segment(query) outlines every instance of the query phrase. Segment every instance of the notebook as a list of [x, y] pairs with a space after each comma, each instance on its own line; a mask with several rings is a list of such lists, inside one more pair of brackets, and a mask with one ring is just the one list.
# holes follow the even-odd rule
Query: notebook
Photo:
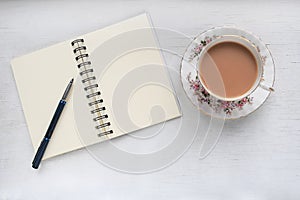
[[74, 77], [74, 85], [62, 114], [44, 156], [45, 159], [81, 148], [85, 146], [111, 139], [131, 132], [140, 130], [149, 126], [175, 118], [181, 115], [163, 59], [158, 49], [158, 45], [148, 15], [145, 13], [110, 26], [60, 43], [38, 51], [13, 59], [11, 63], [16, 83], [33, 146], [36, 151], [47, 129], [58, 103], [69, 80]]

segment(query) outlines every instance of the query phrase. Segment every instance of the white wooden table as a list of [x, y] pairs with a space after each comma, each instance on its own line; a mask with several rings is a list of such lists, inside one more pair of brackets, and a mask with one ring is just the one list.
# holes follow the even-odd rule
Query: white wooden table
[[[300, 91], [299, 87], [300, 83], [300, 2], [284, 0], [272, 1], [199, 1], [129, 1], [110, 1], [4, 1], [0, 1], [0, 75], [0, 199], [152, 199], [161, 199], [250, 200], [270, 199], [274, 200], [300, 199]], [[145, 10], [149, 12], [155, 26], [174, 29], [193, 36], [206, 29], [226, 24], [234, 25], [256, 33], [269, 47], [275, 59], [276, 73], [275, 92], [257, 112], [247, 118], [226, 123], [218, 145], [209, 157], [203, 160], [197, 160], [198, 147], [195, 143], [182, 158], [171, 166], [158, 172], [142, 175], [127, 174], [114, 171], [96, 162], [84, 149], [45, 161], [42, 168], [37, 171], [31, 168], [33, 151], [13, 76], [9, 63], [12, 58], [100, 28], [138, 14]]]

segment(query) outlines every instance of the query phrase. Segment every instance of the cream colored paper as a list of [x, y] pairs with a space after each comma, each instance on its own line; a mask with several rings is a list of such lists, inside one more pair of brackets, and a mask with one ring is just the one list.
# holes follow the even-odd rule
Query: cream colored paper
[[[45, 133], [59, 101], [69, 80], [78, 76], [78, 69], [74, 57], [70, 43], [72, 39], [38, 51], [15, 59], [11, 63], [18, 89], [33, 146], [36, 151]], [[112, 118], [112, 127], [116, 130], [112, 138], [162, 121], [180, 116], [180, 113], [175, 98], [171, 93], [154, 86], [148, 88], [149, 94], [142, 91], [135, 95], [133, 101], [139, 102], [144, 101], [145, 108], [140, 104], [137, 108], [131, 105], [130, 114], [133, 119], [136, 119], [138, 128], [136, 129], [124, 131], [117, 127], [120, 122], [116, 121], [113, 117], [115, 113], [109, 113]], [[44, 159], [51, 157], [81, 148], [85, 145], [82, 141], [77, 131], [77, 125], [74, 118], [73, 97], [73, 90], [70, 97], [56, 128], [44, 156]], [[100, 83], [103, 87], [103, 97], [107, 102], [107, 106], [112, 109], [112, 97], [110, 93], [120, 77], [121, 76], [115, 76], [116, 72], [125, 73], [131, 70], [135, 65], [124, 65], [124, 62], [137, 62], [145, 61], [163, 65], [161, 55], [152, 52], [144, 53], [141, 55], [140, 53], [132, 54], [122, 59], [108, 69], [109, 73], [103, 74], [99, 77]], [[89, 52], [94, 52], [98, 46], [113, 36], [124, 32], [141, 28], [151, 27], [146, 14], [143, 14], [97, 31], [81, 36], [76, 38], [85, 38], [85, 44], [88, 48]], [[144, 115], [152, 101], [155, 95], [160, 95], [159, 104], [164, 106], [167, 114], [166, 119], [161, 119], [151, 122]], [[162, 66], [160, 75], [167, 86], [171, 89], [165, 69]], [[129, 67], [118, 70], [120, 65]], [[99, 142], [95, 138], [91, 143]]]

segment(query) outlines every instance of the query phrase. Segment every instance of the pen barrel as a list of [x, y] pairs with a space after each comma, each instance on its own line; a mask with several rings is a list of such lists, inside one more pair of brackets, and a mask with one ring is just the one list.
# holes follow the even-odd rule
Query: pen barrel
[[46, 149], [49, 142], [49, 139], [48, 138], [44, 138], [41, 143], [39, 147], [32, 163], [32, 167], [35, 169], [37, 169], [38, 168], [44, 154]]
[[46, 150], [46, 149], [51, 137], [54, 130], [61, 114], [66, 103], [66, 101], [62, 100], [60, 100], [60, 101], [52, 119], [46, 133], [44, 138], [41, 143], [37, 151], [33, 161], [32, 163], [32, 167], [36, 169], [38, 168], [41, 161]]
[[66, 103], [66, 101], [62, 100], [60, 100], [60, 101], [57, 108], [51, 121], [46, 133], [45, 137], [50, 139], [55, 128], [61, 114]]

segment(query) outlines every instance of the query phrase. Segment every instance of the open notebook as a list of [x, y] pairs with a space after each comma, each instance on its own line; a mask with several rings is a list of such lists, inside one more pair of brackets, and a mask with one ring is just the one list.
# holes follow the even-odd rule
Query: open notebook
[[[28, 127], [34, 149], [38, 148], [52, 117], [58, 102], [70, 78], [75, 77], [74, 87], [69, 96], [68, 102], [57, 125], [44, 156], [45, 159], [125, 134], [180, 116], [180, 112], [166, 71], [162, 57], [158, 50], [154, 32], [150, 29], [151, 24], [146, 13], [116, 24], [66, 41], [12, 60], [11, 64]], [[164, 111], [162, 115], [150, 115], [151, 110], [157, 105]], [[144, 80], [152, 84], [144, 84]], [[114, 58], [119, 54], [118, 59]]]

